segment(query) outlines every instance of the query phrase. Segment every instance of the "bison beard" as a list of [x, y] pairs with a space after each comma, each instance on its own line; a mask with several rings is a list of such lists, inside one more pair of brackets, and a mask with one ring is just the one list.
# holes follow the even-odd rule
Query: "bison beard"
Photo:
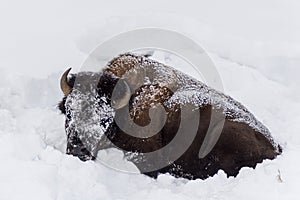
[[[250, 167], [254, 168], [265, 159], [273, 159], [281, 153], [281, 147], [274, 142], [267, 128], [263, 125], [243, 106], [232, 98], [210, 88], [201, 82], [190, 77], [172, 68], [144, 57], [131, 54], [124, 54], [113, 59], [104, 70], [99, 73], [83, 72], [73, 75], [67, 80], [69, 69], [64, 73], [61, 80], [61, 88], [65, 95], [58, 108], [67, 116], [65, 125], [68, 139], [67, 153], [78, 157], [83, 160], [95, 159], [99, 150], [112, 147], [111, 143], [125, 152], [126, 157], [136, 165], [141, 172], [152, 177], [156, 177], [161, 173], [169, 173], [174, 176], [192, 179], [200, 178], [205, 179], [216, 174], [221, 168], [228, 176], [236, 176], [242, 167]], [[172, 141], [178, 132], [181, 120], [191, 121], [195, 112], [200, 113], [199, 124], [194, 138], [190, 146], [175, 160], [159, 169], [149, 170], [156, 161], [143, 156], [146, 153], [162, 149]], [[151, 121], [149, 114], [150, 108], [158, 104], [163, 106], [167, 114], [166, 122], [158, 133], [152, 136], [144, 138], [132, 136], [118, 126], [116, 120], [124, 110], [129, 109], [130, 116], [134, 123], [142, 127], [148, 125]], [[225, 120], [221, 134], [212, 150], [204, 158], [199, 158], [199, 151], [212, 121], [212, 114], [213, 110], [223, 116]], [[116, 101], [112, 101], [113, 90], [119, 80], [123, 81]], [[189, 113], [182, 115], [183, 108], [192, 106], [197, 107]], [[169, 151], [161, 151], [160, 157], [166, 159], [173, 153]], [[183, 134], [191, 134], [188, 127]], [[130, 89], [134, 95], [127, 96]], [[128, 103], [129, 107], [124, 106]]]

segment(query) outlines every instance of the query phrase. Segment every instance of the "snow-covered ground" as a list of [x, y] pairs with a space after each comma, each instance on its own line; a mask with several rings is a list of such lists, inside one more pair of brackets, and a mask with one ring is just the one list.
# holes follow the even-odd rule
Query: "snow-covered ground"
[[[274, 0], [236, 1], [160, 1], [156, 0], [142, 3], [138, 1], [87, 1], [71, 0], [61, 1], [55, 0], [47, 2], [30, 0], [26, 1], [1, 1], [0, 14], [1, 29], [0, 41], [0, 199], [127, 199], [252, 199], [298, 199], [299, 193], [298, 185], [300, 170], [299, 152], [300, 146], [300, 95], [299, 86], [300, 44], [299, 1], [278, 1]], [[65, 154], [66, 138], [64, 130], [64, 118], [56, 108], [56, 104], [63, 97], [59, 87], [59, 79], [63, 71], [71, 65], [77, 72], [89, 52], [101, 42], [117, 33], [135, 28], [153, 26], [179, 31], [199, 42], [208, 50], [215, 63], [224, 83], [225, 92], [241, 102], [261, 120], [271, 131], [274, 138], [284, 147], [283, 154], [273, 161], [266, 161], [258, 165], [256, 170], [243, 168], [237, 178], [227, 178], [222, 171], [213, 177], [206, 180], [188, 181], [184, 179], [176, 179], [168, 175], [161, 175], [156, 181], [143, 175], [123, 173], [107, 167], [98, 161], [82, 162], [78, 159]], [[123, 160], [119, 151], [111, 150], [100, 152], [102, 156], [120, 165], [134, 167]]]

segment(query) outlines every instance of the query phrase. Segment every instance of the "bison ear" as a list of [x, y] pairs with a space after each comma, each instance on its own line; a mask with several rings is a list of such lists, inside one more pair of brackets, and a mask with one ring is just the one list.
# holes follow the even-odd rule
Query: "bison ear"
[[131, 97], [131, 91], [132, 91], [128, 83], [125, 79], [119, 79], [113, 90], [112, 97], [112, 105], [115, 110], [120, 109], [126, 106], [128, 103]]

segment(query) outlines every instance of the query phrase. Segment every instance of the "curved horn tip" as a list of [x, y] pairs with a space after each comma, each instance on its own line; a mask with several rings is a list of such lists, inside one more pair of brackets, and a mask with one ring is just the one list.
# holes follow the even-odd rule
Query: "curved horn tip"
[[61, 79], [60, 83], [61, 89], [65, 95], [66, 96], [68, 96], [71, 92], [72, 88], [69, 86], [68, 82], [67, 77], [72, 68], [71, 67], [65, 71], [62, 76]]
[[68, 75], [72, 68], [71, 66], [70, 68], [69, 68], [64, 72]]

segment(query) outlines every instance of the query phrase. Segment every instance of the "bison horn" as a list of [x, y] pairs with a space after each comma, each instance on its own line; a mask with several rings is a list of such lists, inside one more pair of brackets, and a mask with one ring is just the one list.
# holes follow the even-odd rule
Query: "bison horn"
[[113, 101], [112, 102], [113, 108], [118, 109], [125, 107], [128, 103], [131, 97], [131, 91], [130, 87], [126, 81], [122, 79], [121, 79], [117, 85], [114, 89], [112, 96]]
[[71, 69], [70, 67], [69, 69], [65, 71], [61, 78], [60, 83], [61, 88], [62, 92], [66, 95], [64, 96], [68, 96], [71, 92], [72, 88], [73, 87], [69, 86], [68, 82], [67, 77]]

